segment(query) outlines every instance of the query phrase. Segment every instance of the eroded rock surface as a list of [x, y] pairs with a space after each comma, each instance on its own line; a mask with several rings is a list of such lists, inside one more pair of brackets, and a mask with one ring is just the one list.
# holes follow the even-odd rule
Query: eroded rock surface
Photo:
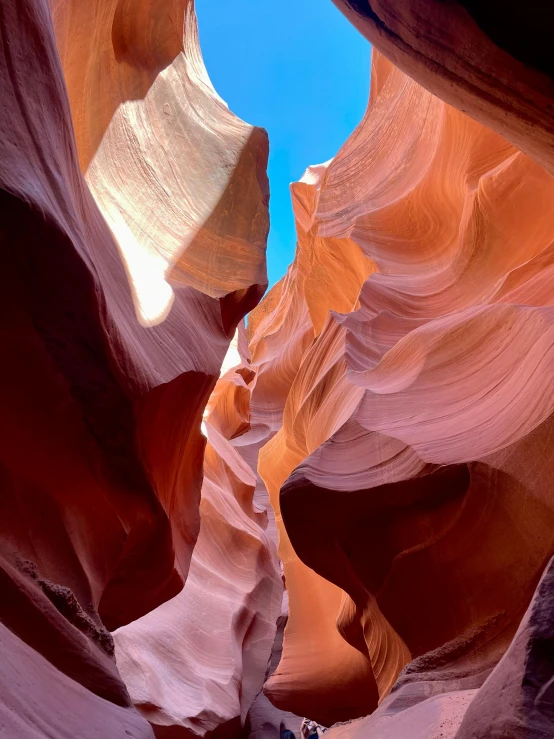
[[[201, 59], [192, 0], [5, 0], [0, 10], [0, 118], [0, 198], [3, 256], [0, 317], [4, 354], [0, 369], [0, 588], [0, 729], [19, 739], [101, 737], [239, 739], [251, 723], [256, 739], [277, 738], [282, 718], [297, 726], [302, 715], [331, 726], [328, 739], [466, 739], [553, 736], [552, 557], [554, 551], [553, 378], [554, 171], [551, 61], [542, 35], [533, 42], [531, 30], [549, 33], [546, 14], [538, 24], [533, 1], [516, 35], [517, 13], [499, 26], [497, 2], [335, 0], [391, 61], [374, 52], [370, 106], [363, 121], [332, 161], [309, 168], [291, 190], [298, 236], [297, 255], [286, 276], [250, 315], [246, 334], [240, 321], [258, 302], [266, 284], [264, 253], [268, 227], [267, 136], [233, 116], [211, 87]], [[232, 336], [237, 335], [235, 358], [220, 371]], [[279, 632], [287, 619], [279, 665]]]
[[332, 0], [346, 16], [375, 46], [403, 71], [437, 96], [505, 136], [508, 140], [542, 164], [550, 173], [554, 175], [554, 55], [550, 38], [550, 30], [554, 22], [554, 5], [543, 0], [531, 0], [523, 7], [514, 0], [378, 0]]
[[[205, 440], [200, 430], [202, 414], [238, 321], [260, 298], [266, 283], [264, 254], [267, 229], [266, 133], [236, 119], [212, 89], [201, 62], [192, 2], [57, 2], [8, 0], [2, 6], [0, 186], [3, 258], [0, 316], [4, 352], [0, 377], [2, 412], [0, 464], [2, 487], [0, 525], [1, 619], [10, 659], [34, 666], [51, 686], [42, 694], [45, 701], [67, 691], [76, 696], [74, 723], [67, 725], [66, 735], [92, 736], [87, 717], [108, 700], [103, 736], [116, 736], [115, 724], [137, 736], [152, 736], [146, 722], [130, 709], [130, 699], [116, 669], [110, 631], [142, 616], [181, 591], [200, 526], [199, 506]], [[44, 717], [54, 706], [29, 713], [18, 730], [18, 738], [52, 735], [60, 717]], [[19, 712], [2, 674], [2, 717]], [[28, 691], [39, 690], [37, 677]]]
[[[380, 709], [356, 736], [409, 736], [409, 726], [421, 724], [420, 736], [455, 736], [470, 701], [508, 648], [554, 547], [550, 441], [552, 424], [551, 363], [553, 319], [550, 280], [554, 223], [549, 205], [554, 195], [554, 179], [538, 164], [494, 132], [441, 101], [376, 53], [374, 57], [371, 102], [363, 123], [329, 164], [311, 170], [293, 192], [300, 240], [296, 260], [287, 277], [257, 308], [250, 321], [252, 356], [281, 339], [283, 350], [271, 354], [281, 373], [272, 395], [283, 402], [282, 426], [260, 452], [259, 469], [276, 507], [290, 608], [281, 663], [264, 690], [275, 704], [328, 724]], [[309, 279], [299, 280], [306, 253], [305, 231], [316, 246], [309, 263], [313, 271], [328, 239], [358, 249], [363, 264], [348, 312], [333, 306], [333, 288], [311, 293]], [[352, 259], [340, 260], [333, 286], [350, 284], [337, 276]], [[318, 327], [313, 295], [325, 317]], [[339, 737], [355, 728], [336, 728]]]
[[242, 366], [223, 375], [212, 394], [203, 426], [208, 439], [204, 461], [204, 477], [200, 507], [201, 529], [193, 554], [188, 578], [180, 595], [115, 633], [117, 664], [135, 704], [156, 729], [157, 735], [186, 736], [241, 736], [248, 712], [263, 684], [281, 607], [283, 588], [275, 544], [268, 530], [267, 499], [263, 508], [254, 499], [257, 475], [240, 453], [248, 447], [250, 379], [253, 373]]

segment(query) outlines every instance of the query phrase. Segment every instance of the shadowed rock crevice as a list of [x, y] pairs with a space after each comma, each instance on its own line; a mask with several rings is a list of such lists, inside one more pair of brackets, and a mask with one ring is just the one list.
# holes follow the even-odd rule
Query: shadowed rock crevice
[[279, 739], [281, 720], [298, 729], [303, 716], [330, 727], [328, 739], [550, 739], [554, 734], [554, 497], [554, 298], [554, 92], [550, 10], [533, 0], [525, 8], [492, 0], [334, 0], [374, 46], [370, 100], [364, 119], [331, 161], [310, 166], [290, 190], [297, 231], [297, 254], [285, 277], [266, 294], [265, 249], [269, 230], [268, 135], [234, 116], [212, 87], [201, 58], [193, 0], [4, 0], [0, 7], [0, 246], [0, 333], [3, 351], [0, 373], [0, 731], [18, 739], [185, 739]]

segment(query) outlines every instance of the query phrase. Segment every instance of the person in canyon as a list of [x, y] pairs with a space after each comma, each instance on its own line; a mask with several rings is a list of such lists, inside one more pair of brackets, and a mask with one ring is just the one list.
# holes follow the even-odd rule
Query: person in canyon
[[301, 735], [302, 739], [317, 739], [322, 736], [326, 729], [315, 722], [314, 720], [305, 719], [304, 720], [301, 726]]
[[283, 722], [281, 722], [280, 727], [280, 739], [296, 739], [295, 734], [290, 730], [286, 728]]

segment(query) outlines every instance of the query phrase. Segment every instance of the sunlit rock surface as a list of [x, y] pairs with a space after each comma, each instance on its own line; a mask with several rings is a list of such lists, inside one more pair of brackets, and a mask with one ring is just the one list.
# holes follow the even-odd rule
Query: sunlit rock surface
[[[310, 170], [292, 192], [299, 233], [298, 255], [288, 275], [255, 310], [250, 319], [252, 362], [260, 366], [259, 389], [268, 378], [264, 398], [278, 433], [260, 451], [259, 469], [276, 507], [290, 608], [281, 663], [264, 690], [273, 703], [328, 724], [380, 709], [356, 736], [377, 736], [392, 714], [400, 714], [390, 736], [411, 736], [409, 727], [423, 721], [419, 736], [454, 736], [471, 699], [509, 646], [554, 547], [551, 455], [553, 322], [551, 280], [554, 252], [553, 179], [543, 168], [496, 133], [440, 101], [375, 52], [370, 106], [363, 123], [329, 164]], [[312, 293], [309, 276], [316, 273], [330, 241], [335, 240], [335, 278]], [[338, 306], [337, 285], [352, 285], [351, 307]], [[355, 262], [340, 256], [339, 245], [356, 251], [360, 271], [343, 272]], [[464, 736], [488, 736], [483, 710], [481, 732]], [[548, 689], [540, 674], [537, 692]], [[326, 316], [318, 325], [318, 309]]]
[[550, 739], [554, 733], [552, 556], [554, 551], [553, 384], [554, 170], [548, 16], [536, 17], [536, 3], [499, 25], [496, 2], [472, 2], [336, 0], [390, 61], [374, 52], [370, 106], [363, 121], [332, 161], [309, 168], [291, 191], [298, 236], [296, 260], [242, 327], [242, 318], [260, 299], [266, 284], [264, 253], [268, 227], [267, 136], [233, 116], [211, 87], [201, 59], [192, 0], [5, 0], [0, 9], [0, 119], [0, 207], [2, 218], [0, 424], [0, 733], [19, 739], [179, 738], [238, 739], [251, 727], [253, 739], [278, 739], [281, 720], [296, 730], [303, 715], [330, 726], [329, 739]]
[[[200, 526], [199, 506], [205, 439], [200, 429], [204, 409], [238, 321], [258, 300], [266, 284], [264, 253], [267, 229], [267, 135], [235, 118], [213, 90], [202, 66], [192, 2], [56, 2], [8, 0], [2, 4], [0, 187], [3, 257], [0, 315], [3, 346], [0, 386], [2, 412], [0, 462], [2, 493], [0, 500], [0, 619], [5, 627], [0, 697], [2, 723], [13, 737], [73, 736], [153, 736], [150, 727], [135, 711], [115, 666], [110, 631], [144, 615], [181, 591]], [[258, 682], [262, 681], [275, 626], [269, 622], [263, 636], [269, 642]], [[19, 683], [28, 703], [24, 711], [12, 684], [16, 664]], [[73, 716], [61, 728], [60, 705], [62, 696]], [[271, 569], [260, 554], [260, 583]], [[250, 628], [248, 606], [237, 632]]]
[[[279, 490], [296, 465], [311, 452], [347, 419], [358, 401], [346, 393], [343, 332], [330, 321], [329, 310], [349, 311], [356, 307], [359, 289], [374, 266], [350, 238], [323, 238], [316, 235], [312, 222], [313, 213], [327, 170], [327, 164], [307, 171], [303, 180], [292, 188], [299, 237], [297, 256], [286, 277], [275, 286], [249, 320], [251, 363], [257, 369], [251, 403], [252, 414], [271, 439], [260, 451], [258, 468], [275, 510], [280, 536], [280, 556], [283, 562], [290, 603], [283, 656], [280, 665], [265, 687], [266, 694], [278, 707], [315, 718], [322, 709], [322, 695], [328, 698], [324, 724], [367, 713], [373, 705], [374, 695], [367, 692], [367, 681], [373, 680], [369, 659], [341, 638], [336, 628], [336, 612], [342, 596], [341, 590], [305, 566], [295, 554], [283, 529], [279, 506]], [[316, 424], [310, 421], [319, 411]]]
[[554, 4], [541, 0], [530, 0], [523, 6], [512, 0], [358, 0], [333, 0], [351, 22], [384, 54], [403, 71], [437, 96], [500, 133], [554, 174], [554, 55], [550, 33], [554, 23]]
[[255, 503], [256, 474], [240, 453], [248, 447], [250, 379], [253, 372], [241, 367], [222, 376], [212, 394], [203, 426], [208, 438], [204, 463], [204, 478], [200, 508], [201, 526], [184, 589], [179, 595], [142, 618], [114, 633], [117, 663], [135, 704], [162, 736], [203, 736], [239, 737], [252, 703], [262, 688], [280, 611], [283, 588], [275, 544], [271, 537], [266, 510]]

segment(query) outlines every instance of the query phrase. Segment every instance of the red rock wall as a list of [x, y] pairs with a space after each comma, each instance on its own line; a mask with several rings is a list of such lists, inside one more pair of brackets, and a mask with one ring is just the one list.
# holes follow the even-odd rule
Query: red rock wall
[[[0, 317], [4, 347], [0, 381], [2, 403], [0, 553], [3, 593], [0, 605], [8, 661], [2, 667], [2, 716], [19, 727], [13, 736], [117, 736], [127, 729], [132, 736], [152, 736], [147, 723], [131, 710], [129, 697], [116, 669], [110, 632], [154, 609], [181, 591], [200, 526], [199, 506], [205, 440], [200, 430], [202, 414], [238, 321], [258, 300], [266, 284], [264, 253], [267, 230], [267, 135], [235, 118], [212, 89], [201, 62], [192, 2], [166, 4], [126, 2], [82, 3], [20, 0], [3, 3], [0, 17], [2, 45], [0, 85], [2, 128], [0, 167], [3, 259]], [[29, 704], [40, 704], [40, 710], [19, 709], [15, 692], [5, 687], [16, 664]], [[75, 695], [73, 717], [62, 728], [58, 711], [63, 695]], [[28, 676], [26, 665], [42, 677]]]
[[[282, 660], [264, 690], [275, 705], [329, 724], [381, 709], [354, 736], [381, 736], [376, 729], [389, 715], [400, 714], [386, 736], [406, 736], [411, 722], [422, 722], [419, 736], [434, 736], [448, 724], [448, 736], [453, 736], [473, 695], [507, 649], [554, 547], [550, 457], [552, 316], [550, 282], [554, 220], [551, 214], [554, 180], [543, 168], [496, 133], [442, 102], [375, 52], [370, 106], [363, 122], [331, 162], [310, 172], [292, 191], [299, 233], [297, 257], [288, 275], [251, 314], [250, 327], [253, 365], [265, 350], [280, 373], [270, 396], [283, 402], [282, 424], [260, 453], [259, 469], [275, 504], [290, 604]], [[359, 273], [350, 308], [334, 308], [332, 289], [312, 293], [304, 273], [307, 230], [319, 256], [330, 239], [358, 250], [367, 271]], [[400, 711], [433, 695], [435, 702], [406, 717]], [[345, 257], [334, 270], [334, 286], [343, 284]], [[317, 275], [317, 258], [311, 254], [310, 269]], [[317, 329], [318, 310], [327, 316]], [[407, 664], [390, 697], [386, 697]]]
[[[0, 9], [0, 117], [0, 203], [3, 264], [0, 315], [4, 352], [0, 370], [0, 581], [0, 724], [10, 738], [198, 737], [226, 739], [243, 735], [252, 703], [255, 736], [276, 737], [279, 717], [305, 715], [333, 728], [328, 739], [545, 738], [553, 736], [551, 578], [554, 533], [551, 453], [554, 242], [551, 67], [547, 17], [535, 2], [501, 22], [498, 2], [335, 0], [390, 61], [374, 53], [370, 104], [364, 120], [331, 162], [309, 168], [291, 190], [298, 235], [296, 261], [250, 316], [246, 335], [239, 326], [237, 367], [219, 375], [234, 330], [263, 294], [266, 282], [264, 254], [268, 227], [267, 136], [234, 117], [212, 88], [202, 63], [192, 0], [50, 0], [5, 0]], [[264, 686], [278, 621], [286, 615], [276, 536], [290, 602], [281, 659]], [[266, 697], [281, 711], [263, 719]]]
[[250, 371], [243, 366], [223, 374], [210, 398], [203, 427], [208, 439], [204, 461], [204, 476], [200, 508], [201, 526], [184, 589], [174, 598], [137, 621], [116, 631], [114, 635], [118, 668], [139, 711], [153, 724], [157, 736], [216, 736], [229, 737], [240, 736], [250, 707], [263, 685], [281, 606], [283, 588], [275, 544], [267, 531], [267, 501], [255, 501], [256, 473], [241, 454], [249, 448], [250, 418]]
[[530, 0], [524, 6], [515, 0], [450, 0], [447, 4], [441, 0], [333, 0], [351, 22], [384, 54], [397, 66], [424, 87], [445, 101], [501, 134], [519, 148], [544, 166], [550, 173], [554, 173], [554, 147], [552, 141], [554, 130], [554, 58], [550, 36], [554, 18], [554, 6], [542, 0]]

